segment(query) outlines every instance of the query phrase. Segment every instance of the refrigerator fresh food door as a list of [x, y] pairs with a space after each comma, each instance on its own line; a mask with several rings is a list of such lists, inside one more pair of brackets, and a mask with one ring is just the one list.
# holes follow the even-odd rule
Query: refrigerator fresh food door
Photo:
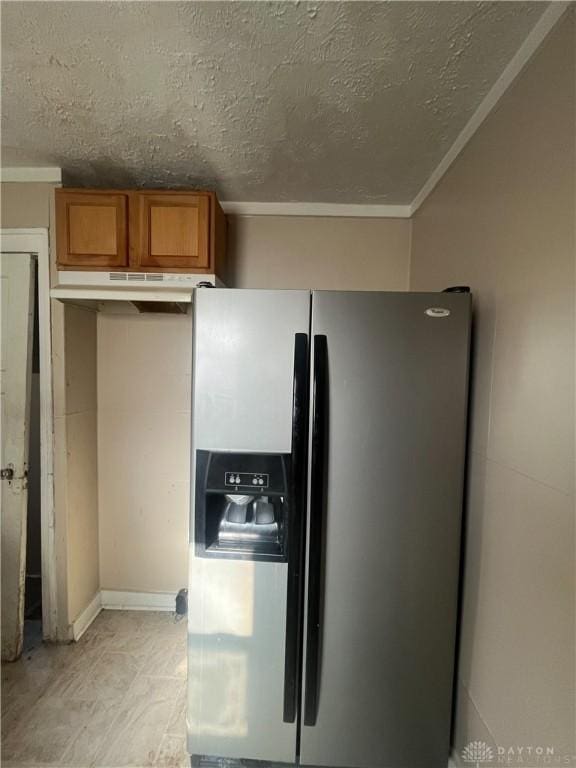
[[[295, 503], [290, 467], [293, 459], [295, 373], [308, 374], [306, 345], [309, 331], [310, 293], [306, 291], [258, 291], [206, 289], [196, 290], [194, 308], [192, 440], [192, 472], [188, 638], [188, 750], [197, 763], [200, 756], [253, 759], [293, 763], [296, 751], [296, 725], [293, 681], [296, 675], [287, 635], [289, 554]], [[205, 492], [210, 495], [205, 509], [222, 515], [219, 528], [212, 528], [212, 537], [195, 543], [195, 495]], [[256, 530], [273, 539], [282, 527], [283, 545], [272, 546], [268, 554], [257, 553], [268, 545], [251, 541]], [[290, 673], [285, 682], [285, 665]], [[249, 545], [243, 549], [243, 537]]]
[[312, 304], [313, 367], [310, 502], [308, 538], [304, 681], [300, 762], [305, 765], [369, 768], [445, 768], [448, 758], [457, 602], [466, 423], [470, 316], [470, 295], [457, 294], [357, 293], [313, 292]]

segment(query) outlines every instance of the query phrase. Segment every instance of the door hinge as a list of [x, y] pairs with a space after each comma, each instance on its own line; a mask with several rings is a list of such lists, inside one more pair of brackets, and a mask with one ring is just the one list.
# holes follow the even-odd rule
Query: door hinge
[[14, 469], [13, 465], [9, 464], [6, 468], [2, 468], [0, 471], [0, 479], [5, 479], [9, 481], [14, 480]]
[[13, 492], [18, 493], [27, 488], [28, 467], [25, 467], [23, 474], [20, 476], [15, 475], [14, 466], [11, 462], [4, 468], [0, 469], [0, 479], [7, 480], [9, 486]]

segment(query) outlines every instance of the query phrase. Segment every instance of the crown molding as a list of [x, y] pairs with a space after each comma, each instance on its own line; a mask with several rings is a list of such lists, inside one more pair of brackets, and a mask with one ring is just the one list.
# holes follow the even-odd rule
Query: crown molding
[[40, 167], [36, 168], [28, 167], [3, 167], [0, 172], [0, 180], [3, 182], [38, 182], [61, 183], [62, 179], [61, 167]]
[[412, 211], [410, 205], [349, 204], [305, 202], [244, 202], [220, 201], [225, 214], [242, 215], [275, 216], [341, 217], [366, 218], [410, 218]]
[[574, 3], [570, 2], [551, 2], [492, 87], [482, 101], [468, 122], [414, 199], [411, 205], [411, 214], [415, 213], [445, 174], [454, 161], [470, 140], [521, 72], [525, 66], [566, 11]]

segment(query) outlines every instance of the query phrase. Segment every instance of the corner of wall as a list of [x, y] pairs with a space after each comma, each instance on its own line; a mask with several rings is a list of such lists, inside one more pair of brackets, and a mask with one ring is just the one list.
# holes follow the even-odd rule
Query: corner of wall
[[97, 478], [96, 373], [96, 314], [92, 309], [67, 305], [64, 309], [64, 392], [61, 404], [61, 439], [65, 441], [66, 460], [61, 466], [62, 476], [60, 480], [62, 499], [61, 517], [65, 518], [67, 603], [67, 616], [74, 635], [77, 621], [82, 619], [100, 589], [99, 578]]
[[56, 641], [70, 641], [70, 620], [68, 608], [68, 538], [67, 509], [68, 505], [67, 494], [67, 452], [65, 402], [65, 336], [64, 305], [58, 301], [52, 301], [51, 313], [52, 329], [52, 357], [54, 436], [54, 473], [53, 478], [56, 563], [56, 591], [57, 595], [56, 618]]
[[408, 220], [408, 244], [407, 267], [407, 290], [410, 291], [412, 287], [412, 259], [413, 237], [414, 219], [415, 213], [410, 216]]

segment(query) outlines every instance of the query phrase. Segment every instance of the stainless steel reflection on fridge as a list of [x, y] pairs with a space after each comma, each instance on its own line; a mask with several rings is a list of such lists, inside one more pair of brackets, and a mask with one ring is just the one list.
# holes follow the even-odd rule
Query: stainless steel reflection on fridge
[[193, 764], [247, 760], [340, 768], [444, 768], [448, 759], [455, 641], [465, 440], [471, 296], [467, 293], [413, 293], [205, 290], [196, 290], [194, 310], [191, 531], [189, 596], [188, 745]]

